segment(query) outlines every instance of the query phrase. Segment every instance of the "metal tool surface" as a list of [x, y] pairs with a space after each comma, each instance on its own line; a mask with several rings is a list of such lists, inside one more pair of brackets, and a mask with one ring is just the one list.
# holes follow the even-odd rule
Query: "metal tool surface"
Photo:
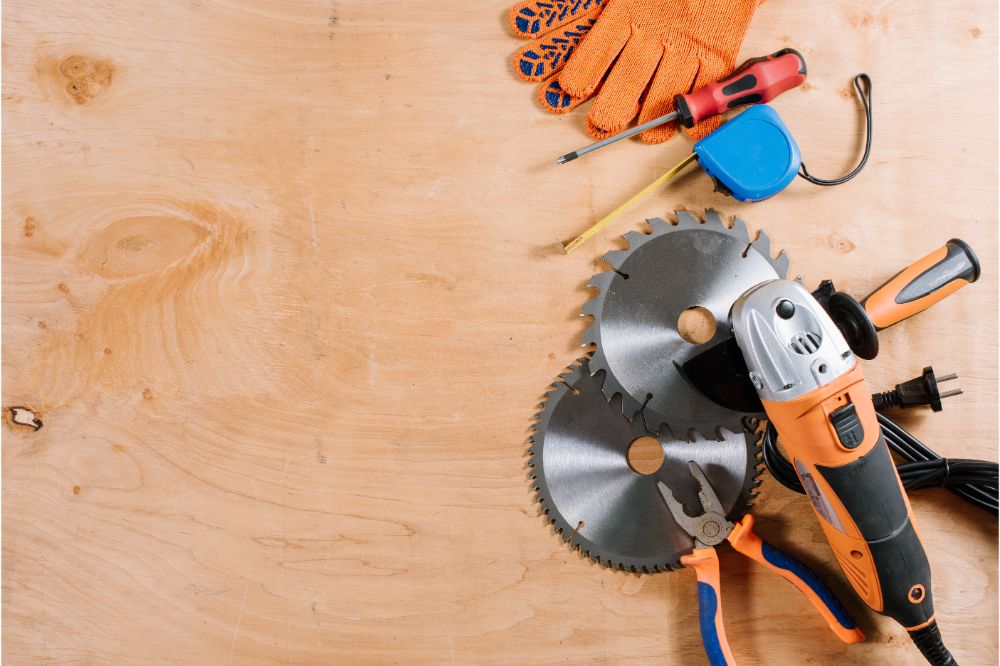
[[749, 59], [723, 80], [706, 85], [691, 93], [675, 96], [674, 103], [676, 110], [607, 138], [561, 156], [556, 160], [558, 164], [562, 164], [616, 142], [665, 123], [676, 121], [683, 126], [689, 128], [709, 117], [722, 114], [743, 105], [765, 103], [770, 101], [779, 95], [804, 83], [807, 70], [803, 56], [795, 49], [787, 48], [766, 56]]
[[[609, 567], [639, 572], [657, 572], [679, 567], [681, 557], [692, 550], [691, 536], [675, 521], [658, 491], [657, 482], [665, 482], [681, 497], [694, 502], [700, 489], [688, 470], [688, 461], [696, 461], [717, 490], [720, 503], [730, 520], [738, 520], [749, 509], [759, 473], [759, 436], [754, 433], [726, 433], [721, 441], [681, 441], [664, 429], [657, 435], [646, 429], [641, 414], [630, 422], [622, 412], [620, 399], [607, 400], [602, 390], [605, 372], [592, 373], [586, 357], [570, 368], [549, 390], [530, 441], [529, 460], [536, 497], [557, 533], [574, 549]], [[630, 466], [627, 455], [630, 444], [642, 436], [654, 436], [663, 446], [664, 460], [658, 471], [642, 475]]]
[[[979, 260], [971, 247], [960, 239], [951, 239], [942, 247], [915, 262], [884, 283], [860, 302], [848, 294], [837, 291], [830, 280], [824, 280], [811, 296], [825, 310], [854, 355], [867, 359], [875, 358], [879, 347], [878, 332], [916, 315], [978, 279], [980, 274]], [[713, 345], [705, 345], [703, 350], [683, 363], [683, 371], [688, 380], [708, 398], [720, 406], [743, 413], [764, 411], [764, 407], [748, 371], [742, 351], [733, 337]], [[814, 343], [806, 338], [794, 343], [805, 350]], [[949, 397], [957, 393], [947, 392], [937, 397]], [[794, 313], [793, 309], [784, 314], [790, 318]], [[897, 398], [901, 405], [906, 402], [906, 398]], [[940, 400], [936, 400], [936, 409], [940, 410]]]
[[712, 666], [732, 666], [735, 661], [725, 633], [721, 604], [720, 564], [714, 547], [727, 541], [738, 551], [789, 582], [805, 596], [826, 621], [832, 632], [844, 642], [850, 644], [864, 641], [864, 636], [850, 615], [818, 575], [808, 567], [761, 539], [754, 531], [754, 517], [748, 514], [736, 522], [727, 519], [713, 486], [697, 463], [689, 462], [689, 469], [699, 486], [699, 502], [691, 515], [664, 482], [658, 482], [658, 490], [675, 519], [694, 539], [694, 550], [681, 558], [682, 564], [694, 568], [698, 582], [699, 618], [704, 647]]
[[[658, 430], [667, 425], [677, 437], [690, 438], [695, 432], [709, 439], [724, 437], [723, 429], [739, 433], [745, 416], [759, 416], [759, 412], [737, 412], [713, 402], [688, 381], [681, 369], [685, 362], [729, 336], [729, 310], [741, 293], [762, 282], [787, 276], [788, 258], [784, 253], [772, 258], [769, 238], [762, 231], [752, 243], [745, 223], [736, 218], [728, 229], [718, 214], [709, 210], [703, 223], [688, 212], [678, 211], [676, 225], [660, 219], [649, 220], [650, 233], [631, 232], [623, 236], [630, 246], [625, 250], [608, 253], [604, 258], [613, 269], [594, 276], [589, 285], [600, 292], [584, 306], [582, 313], [595, 318], [582, 337], [582, 343], [597, 345], [590, 366], [592, 373], [602, 370], [607, 374], [602, 387], [607, 398], [620, 394], [625, 415], [631, 417], [642, 410], [648, 428]], [[708, 309], [715, 321], [715, 334], [701, 345], [684, 340], [678, 329], [678, 321], [684, 311], [694, 306]]]
[[777, 431], [847, 580], [868, 607], [901, 623], [930, 663], [950, 666], [955, 662], [943, 643], [934, 616], [930, 563], [915, 526], [914, 516], [880, 426], [861, 365], [830, 316], [802, 285], [789, 280], [773, 280], [752, 288], [733, 305], [731, 318], [734, 336], [744, 356], [748, 374], [763, 403], [770, 423]]
[[620, 215], [681, 172], [691, 163], [697, 161], [702, 170], [714, 180], [716, 192], [731, 196], [739, 201], [761, 201], [779, 193], [794, 180], [801, 161], [798, 147], [793, 136], [778, 114], [766, 104], [752, 107], [704, 138], [695, 143], [691, 154], [591, 226], [573, 240], [563, 245], [564, 252], [570, 253], [592, 238]]

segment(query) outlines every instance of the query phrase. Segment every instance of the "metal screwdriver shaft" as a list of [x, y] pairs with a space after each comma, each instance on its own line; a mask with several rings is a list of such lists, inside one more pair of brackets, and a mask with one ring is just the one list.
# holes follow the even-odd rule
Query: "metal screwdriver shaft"
[[709, 84], [687, 94], [679, 94], [674, 97], [674, 111], [559, 157], [556, 162], [562, 164], [621, 140], [669, 122], [677, 121], [678, 125], [689, 128], [707, 118], [719, 115], [738, 107], [753, 104], [766, 103], [784, 92], [800, 85], [806, 79], [806, 67], [803, 57], [793, 49], [783, 49], [771, 55], [748, 60], [722, 81]]
[[642, 132], [662, 124], [673, 121], [678, 117], [678, 113], [675, 111], [602, 140], [591, 144], [578, 150], [566, 154], [556, 159], [557, 164], [564, 164], [590, 152], [594, 151], [623, 139], [628, 138]]

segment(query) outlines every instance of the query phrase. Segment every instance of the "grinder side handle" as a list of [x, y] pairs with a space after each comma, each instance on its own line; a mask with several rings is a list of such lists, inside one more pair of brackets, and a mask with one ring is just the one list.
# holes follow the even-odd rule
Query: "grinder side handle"
[[885, 283], [864, 299], [862, 304], [876, 330], [881, 330], [919, 313], [944, 299], [966, 285], [976, 281], [980, 276], [980, 265], [976, 254], [967, 243], [959, 239], [951, 239], [942, 247], [910, 265]]

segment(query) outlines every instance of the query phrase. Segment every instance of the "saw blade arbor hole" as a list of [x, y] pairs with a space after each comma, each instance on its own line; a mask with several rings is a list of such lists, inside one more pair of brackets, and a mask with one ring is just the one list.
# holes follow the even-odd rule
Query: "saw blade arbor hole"
[[633, 471], [643, 475], [650, 475], [656, 473], [662, 465], [664, 460], [664, 452], [662, 444], [655, 438], [650, 436], [643, 436], [632, 441], [627, 450], [627, 457], [629, 465]]
[[681, 337], [689, 343], [698, 345], [708, 343], [716, 334], [716, 318], [708, 309], [701, 306], [693, 306], [685, 309], [678, 318], [677, 329]]

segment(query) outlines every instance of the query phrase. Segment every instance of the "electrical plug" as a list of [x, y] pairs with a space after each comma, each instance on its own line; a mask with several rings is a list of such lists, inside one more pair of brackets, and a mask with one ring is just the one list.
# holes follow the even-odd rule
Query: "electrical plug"
[[876, 410], [891, 408], [908, 408], [929, 405], [935, 413], [943, 409], [942, 400], [963, 393], [962, 389], [955, 389], [941, 393], [938, 384], [957, 379], [958, 375], [954, 373], [936, 377], [932, 367], [928, 366], [923, 369], [922, 375], [897, 385], [894, 390], [873, 394], [873, 400]]

